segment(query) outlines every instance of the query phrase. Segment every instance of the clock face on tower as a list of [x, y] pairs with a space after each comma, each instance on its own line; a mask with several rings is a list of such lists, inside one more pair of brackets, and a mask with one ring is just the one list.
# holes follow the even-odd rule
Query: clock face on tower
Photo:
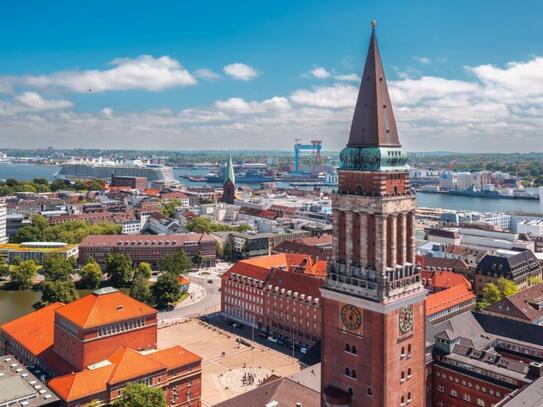
[[401, 308], [400, 310], [399, 317], [399, 327], [400, 331], [402, 334], [406, 334], [411, 332], [413, 328], [413, 308], [411, 304], [410, 306], [406, 306]]
[[351, 331], [355, 331], [359, 329], [362, 323], [362, 317], [360, 312], [357, 308], [349, 304], [347, 304], [342, 306], [341, 313], [341, 319], [343, 324], [345, 328]]

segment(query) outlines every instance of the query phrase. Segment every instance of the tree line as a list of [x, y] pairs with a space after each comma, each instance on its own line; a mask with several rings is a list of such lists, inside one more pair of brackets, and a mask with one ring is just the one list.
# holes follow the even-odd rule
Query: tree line
[[6, 196], [13, 195], [19, 192], [42, 193], [49, 192], [53, 192], [61, 190], [80, 191], [99, 191], [104, 189], [105, 184], [103, 180], [96, 179], [69, 181], [71, 180], [59, 179], [51, 181], [45, 178], [36, 178], [29, 180], [20, 181], [14, 178], [10, 178], [4, 181], [0, 181], [0, 196]]
[[167, 307], [178, 303], [186, 293], [177, 278], [193, 267], [200, 267], [203, 262], [203, 256], [199, 253], [193, 256], [192, 260], [188, 259], [184, 251], [180, 250], [163, 258], [159, 264], [159, 274], [155, 283], [151, 284], [152, 266], [146, 262], [142, 262], [135, 266], [132, 260], [125, 254], [113, 253], [107, 255], [103, 269], [94, 259], [89, 259], [76, 273], [76, 263], [74, 258], [68, 258], [55, 252], [46, 256], [42, 267], [33, 260], [21, 260], [17, 258], [9, 265], [0, 260], [0, 277], [10, 277], [5, 288], [22, 290], [32, 288], [40, 273], [44, 280], [35, 286], [43, 293], [40, 301], [33, 305], [35, 310], [56, 302], [68, 303], [78, 299], [77, 289], [94, 289], [104, 286], [112, 286], [127, 292], [130, 296], [151, 306], [161, 308]]

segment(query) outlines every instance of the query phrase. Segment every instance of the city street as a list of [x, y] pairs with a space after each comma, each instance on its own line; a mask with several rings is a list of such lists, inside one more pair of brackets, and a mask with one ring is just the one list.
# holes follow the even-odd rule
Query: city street
[[190, 272], [188, 275], [191, 281], [191, 288], [190, 290], [193, 294], [193, 298], [188, 298], [172, 310], [158, 312], [159, 323], [175, 322], [190, 317], [194, 317], [208, 314], [220, 311], [220, 291], [221, 281], [220, 277], [229, 267], [228, 263], [224, 262], [219, 262], [215, 267], [209, 268], [204, 268], [195, 272]]

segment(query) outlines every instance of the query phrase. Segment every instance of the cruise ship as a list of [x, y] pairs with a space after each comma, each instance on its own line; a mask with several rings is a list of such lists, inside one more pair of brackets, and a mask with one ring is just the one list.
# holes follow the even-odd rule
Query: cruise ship
[[80, 160], [68, 162], [62, 165], [60, 170], [56, 176], [60, 178], [98, 178], [109, 179], [112, 175], [119, 176], [131, 176], [146, 177], [148, 182], [159, 181], [170, 181], [174, 180], [173, 172], [171, 167], [155, 164], [150, 164], [137, 160], [128, 162], [106, 161], [99, 159], [93, 159], [91, 160]]

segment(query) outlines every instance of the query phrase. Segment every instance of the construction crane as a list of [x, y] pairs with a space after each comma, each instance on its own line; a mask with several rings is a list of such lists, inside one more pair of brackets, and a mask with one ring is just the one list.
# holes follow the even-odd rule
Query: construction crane
[[296, 137], [294, 147], [294, 174], [298, 175], [301, 173], [300, 168], [300, 156], [301, 152], [305, 150], [309, 150], [313, 152], [313, 158], [312, 173], [317, 174], [323, 171], [323, 162], [322, 157], [320, 153], [322, 146], [322, 140], [311, 140], [311, 144], [304, 144], [300, 143], [301, 139], [297, 138]]

